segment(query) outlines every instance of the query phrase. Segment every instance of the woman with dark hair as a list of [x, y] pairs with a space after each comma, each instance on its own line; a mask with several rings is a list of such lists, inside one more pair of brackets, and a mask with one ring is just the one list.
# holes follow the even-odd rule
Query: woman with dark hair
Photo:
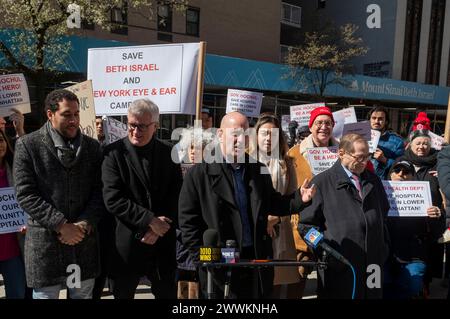
[[[440, 226], [442, 211], [438, 201], [436, 203], [436, 194], [433, 196], [433, 187], [431, 187], [433, 205], [426, 210], [428, 217], [388, 217], [387, 224], [390, 236], [390, 257], [385, 268], [384, 295], [386, 299], [407, 299], [419, 297], [422, 292], [423, 286], [430, 264], [431, 253], [429, 248], [431, 243], [436, 241], [442, 232]], [[412, 161], [407, 160], [403, 158], [396, 161], [392, 166], [389, 173], [389, 179], [395, 181], [413, 181], [422, 180], [416, 172], [417, 169]]]
[[[297, 182], [292, 160], [287, 154], [289, 150], [285, 137], [281, 129], [279, 121], [276, 116], [270, 113], [262, 113], [259, 118], [255, 126], [257, 139], [258, 160], [267, 166], [275, 190], [283, 195], [291, 194], [297, 190]], [[283, 217], [268, 215], [267, 232], [272, 239], [274, 259], [287, 260], [296, 260], [296, 251], [291, 223], [290, 216], [283, 216]], [[274, 286], [273, 298], [289, 298], [287, 299], [301, 298], [304, 287], [304, 281], [299, 274], [298, 267], [275, 267]]]
[[[23, 299], [25, 296], [26, 281], [25, 283], [25, 270], [18, 238], [19, 234], [17, 233], [7, 233], [5, 234], [0, 234], [0, 272], [2, 275], [4, 280], [6, 296], [7, 299]], [[14, 179], [12, 174], [13, 154], [10, 144], [3, 130], [0, 130], [0, 188], [10, 187], [14, 187]]]
[[[409, 142], [405, 150], [405, 154], [398, 160], [406, 160], [410, 162], [414, 165], [416, 180], [429, 182], [433, 205], [439, 208], [441, 212], [444, 212], [442, 195], [440, 191], [439, 184], [437, 177], [437, 159], [438, 151], [431, 147], [431, 138], [428, 130], [419, 130], [411, 131], [409, 138]], [[425, 297], [428, 293], [428, 287], [433, 277], [441, 277], [443, 262], [443, 245], [438, 244], [437, 241], [445, 229], [445, 214], [440, 213], [440, 218], [433, 220], [430, 225], [432, 232], [430, 232], [427, 242], [427, 271], [425, 277]]]

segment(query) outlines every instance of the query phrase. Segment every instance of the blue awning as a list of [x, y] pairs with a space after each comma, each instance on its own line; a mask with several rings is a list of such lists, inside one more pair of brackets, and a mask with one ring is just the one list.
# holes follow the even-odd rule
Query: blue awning
[[[207, 54], [205, 70], [205, 86], [243, 89], [292, 93], [313, 94], [312, 88], [299, 90], [293, 79], [287, 76], [289, 68], [285, 65], [238, 58]], [[383, 101], [406, 102], [433, 105], [447, 106], [450, 92], [450, 88], [404, 81], [400, 81], [386, 78], [379, 78], [356, 75], [346, 77], [351, 86], [345, 87], [337, 85], [329, 85], [325, 92], [325, 96], [336, 97], [345, 97], [357, 99], [366, 99]], [[89, 48], [125, 46], [134, 44], [123, 42], [75, 36], [69, 36], [65, 38], [71, 42], [72, 50], [61, 71], [81, 73], [86, 74], [87, 70], [87, 52]], [[15, 30], [1, 30], [0, 37], [7, 42], [12, 32], [19, 32]], [[5, 58], [0, 56], [0, 65], [5, 65]]]

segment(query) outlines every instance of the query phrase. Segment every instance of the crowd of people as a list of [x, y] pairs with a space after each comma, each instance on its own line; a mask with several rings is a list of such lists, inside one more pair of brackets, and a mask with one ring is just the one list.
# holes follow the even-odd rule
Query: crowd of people
[[[222, 119], [219, 128], [214, 129], [210, 112], [204, 108], [200, 133], [197, 128], [184, 129], [175, 150], [179, 160], [173, 160], [173, 145], [155, 137], [159, 116], [159, 107], [148, 99], [135, 100], [128, 108], [127, 122], [128, 136], [108, 145], [102, 127], [102, 118], [97, 119], [98, 141], [82, 134], [79, 128], [79, 102], [77, 96], [66, 90], [54, 90], [47, 97], [44, 105], [48, 121], [37, 131], [25, 135], [21, 113], [13, 115], [17, 134], [14, 150], [4, 130], [0, 130], [0, 187], [14, 186], [18, 203], [28, 215], [27, 227], [18, 233], [0, 235], [0, 272], [3, 276], [7, 298], [24, 298], [31, 289], [33, 299], [57, 299], [61, 289], [67, 288], [71, 299], [100, 299], [106, 281], [115, 299], [132, 299], [142, 276], [148, 278], [154, 298], [208, 298], [207, 268], [198, 266], [199, 248], [212, 240], [215, 247], [225, 247], [227, 241], [234, 240], [243, 260], [325, 261], [328, 267], [318, 269], [318, 298], [397, 299], [426, 298], [431, 280], [442, 275], [444, 245], [437, 242], [446, 229], [445, 198], [450, 198], [450, 146], [439, 151], [432, 148], [429, 120], [424, 112], [419, 114], [406, 141], [389, 129], [388, 112], [382, 107], [374, 107], [369, 114], [371, 128], [382, 133], [377, 149], [370, 154], [368, 142], [359, 134], [347, 134], [338, 140], [333, 135], [334, 119], [330, 108], [320, 107], [313, 110], [307, 127], [289, 126], [297, 135], [289, 138], [282, 132], [278, 117], [271, 113], [261, 113], [254, 127], [254, 138], [248, 133], [249, 119], [239, 112], [228, 113]], [[302, 299], [307, 275], [314, 269], [303, 266], [287, 267], [235, 268], [231, 273], [222, 268], [212, 269], [212, 290], [216, 298], [226, 295], [234, 299], [253, 298]], [[389, 202], [381, 180], [404, 181], [429, 181], [433, 204], [426, 211], [427, 217], [388, 217]], [[332, 167], [316, 176], [312, 175], [306, 156], [308, 148], [338, 146], [338, 159]], [[347, 264], [307, 245], [303, 236], [312, 226], [323, 233], [324, 242], [344, 257]], [[379, 278], [369, 286], [372, 265], [380, 268]], [[184, 175], [181, 170], [184, 164], [190, 164]], [[213, 156], [205, 159], [205, 152]]]

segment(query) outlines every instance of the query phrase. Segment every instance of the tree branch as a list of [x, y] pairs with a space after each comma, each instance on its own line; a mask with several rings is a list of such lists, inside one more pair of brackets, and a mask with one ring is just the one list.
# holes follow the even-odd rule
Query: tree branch
[[33, 70], [17, 60], [17, 59], [3, 42], [4, 41], [0, 41], [0, 50], [4, 55], [8, 61], [12, 66], [25, 73], [32, 74], [36, 73]]

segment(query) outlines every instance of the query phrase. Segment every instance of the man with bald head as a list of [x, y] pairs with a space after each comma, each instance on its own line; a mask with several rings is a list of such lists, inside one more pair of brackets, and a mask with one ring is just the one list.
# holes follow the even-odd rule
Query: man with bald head
[[[264, 165], [251, 158], [245, 153], [248, 143], [246, 132], [249, 126], [247, 118], [239, 112], [233, 112], [224, 116], [217, 134], [219, 141], [219, 147], [213, 163], [200, 163], [191, 168], [185, 177], [179, 199], [179, 227], [182, 233], [182, 241], [197, 261], [200, 247], [204, 245], [203, 238], [205, 231], [214, 232], [217, 237], [217, 247], [225, 247], [226, 240], [234, 240], [241, 255], [240, 259], [269, 259], [273, 257], [271, 239], [267, 234], [267, 214], [276, 215], [289, 214], [290, 198], [283, 198], [273, 188], [271, 179], [269, 174], [262, 174]], [[273, 284], [273, 268], [260, 269], [234, 268], [231, 275], [230, 298], [254, 298], [269, 297], [271, 293]], [[215, 298], [222, 298], [224, 294], [224, 284], [226, 280], [226, 270], [220, 269], [214, 269], [214, 288]], [[202, 296], [206, 298], [206, 269], [200, 269], [199, 274]], [[310, 189], [302, 189], [304, 201], [308, 201], [313, 194]]]

